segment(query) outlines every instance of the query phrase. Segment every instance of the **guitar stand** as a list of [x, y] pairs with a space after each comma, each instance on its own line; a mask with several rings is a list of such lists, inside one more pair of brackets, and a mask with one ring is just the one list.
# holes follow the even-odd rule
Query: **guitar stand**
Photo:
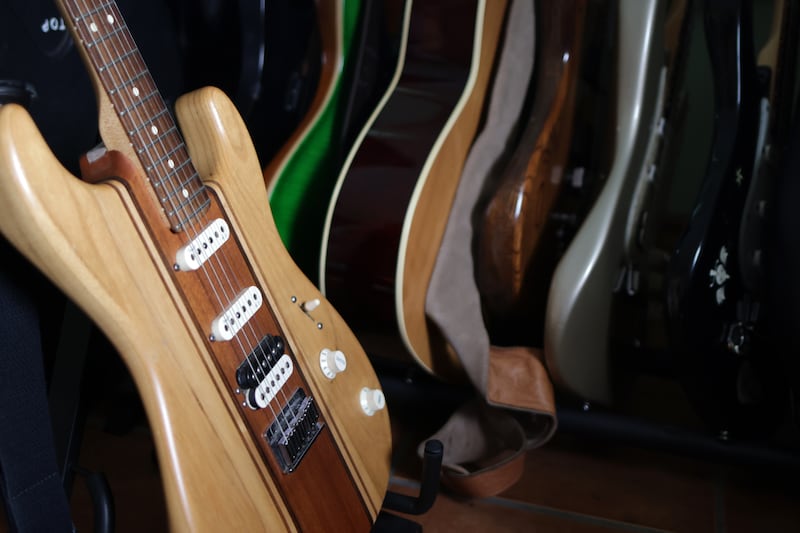
[[386, 511], [394, 511], [406, 514], [421, 515], [427, 512], [433, 506], [438, 492], [440, 481], [440, 472], [444, 448], [441, 441], [433, 439], [426, 442], [425, 446], [421, 478], [420, 492], [417, 497], [403, 495], [389, 491], [384, 499], [383, 507], [372, 529], [372, 533], [422, 533], [421, 525], [411, 520]]
[[65, 304], [64, 317], [54, 363], [49, 393], [49, 400], [54, 436], [54, 446], [61, 469], [62, 481], [66, 493], [70, 494], [76, 474], [84, 480], [93, 505], [94, 531], [98, 533], [113, 533], [115, 522], [114, 504], [111, 489], [104, 474], [83, 469], [77, 465], [85, 424], [86, 413], [81, 397], [83, 375], [86, 368], [89, 342], [93, 326], [91, 321], [68, 299]]

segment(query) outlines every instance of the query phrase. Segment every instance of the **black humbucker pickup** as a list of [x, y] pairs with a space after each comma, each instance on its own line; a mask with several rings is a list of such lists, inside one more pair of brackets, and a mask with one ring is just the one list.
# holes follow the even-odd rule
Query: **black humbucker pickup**
[[285, 344], [281, 337], [267, 334], [251, 352], [239, 366], [236, 371], [236, 381], [240, 388], [247, 389], [253, 389], [260, 383], [275, 365], [283, 354]]

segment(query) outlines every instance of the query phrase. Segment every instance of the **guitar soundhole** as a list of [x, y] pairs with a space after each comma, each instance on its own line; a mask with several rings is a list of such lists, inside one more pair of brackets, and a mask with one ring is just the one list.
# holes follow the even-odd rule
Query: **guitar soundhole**
[[293, 472], [322, 429], [324, 425], [319, 419], [319, 414], [312, 398], [305, 395], [303, 389], [297, 389], [278, 415], [276, 419], [267, 429], [264, 436], [273, 451], [277, 460], [285, 473]]

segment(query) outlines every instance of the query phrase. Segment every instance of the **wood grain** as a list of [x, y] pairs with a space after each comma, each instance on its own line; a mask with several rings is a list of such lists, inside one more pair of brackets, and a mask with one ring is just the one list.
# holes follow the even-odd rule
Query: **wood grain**
[[555, 256], [548, 263], [541, 256], [545, 254], [555, 255], [553, 246], [543, 246], [552, 210], [568, 178], [570, 149], [572, 141], [580, 72], [583, 54], [582, 45], [588, 3], [581, 0], [546, 4], [540, 8], [539, 54], [532, 109], [520, 140], [508, 165], [492, 183], [488, 202], [483, 210], [477, 232], [476, 277], [486, 312], [490, 333], [496, 342], [517, 343], [541, 345], [541, 333], [530, 335], [541, 328], [549, 278], [555, 263]]
[[[300, 272], [282, 246], [268, 208], [267, 197], [255, 151], [243, 123], [231, 102], [218, 90], [208, 89], [180, 100], [177, 112], [189, 139], [188, 151], [198, 156], [199, 177], [175, 183], [187, 199], [195, 188], [209, 204], [187, 200], [186, 206], [206, 205], [196, 218], [187, 217], [185, 232], [163, 205], [171, 172], [162, 178], [145, 170], [144, 148], [168, 147], [172, 158], [184, 157], [183, 148], [173, 153], [172, 128], [164, 118], [148, 118], [153, 99], [133, 110], [151, 133], [165, 135], [141, 149], [135, 149], [136, 137], [121, 122], [129, 108], [112, 107], [108, 70], [90, 72], [98, 94], [101, 135], [110, 151], [92, 156], [82, 165], [92, 183], [79, 182], [56, 162], [26, 112], [17, 106], [5, 106], [0, 115], [0, 202], [12, 205], [0, 219], [1, 231], [94, 319], [119, 351], [139, 388], [155, 437], [173, 530], [214, 531], [238, 526], [284, 530], [320, 530], [333, 524], [347, 530], [367, 531], [376, 518], [388, 481], [391, 440], [386, 409], [368, 417], [358, 403], [362, 388], [381, 388], [366, 356], [348, 327]], [[253, 410], [245, 406], [235, 376], [237, 366], [266, 333], [286, 339], [285, 352], [294, 358], [296, 368], [270, 409]], [[285, 473], [262, 435], [296, 388], [314, 399], [323, 428], [294, 470]], [[210, 222], [221, 217], [233, 229], [231, 238], [204, 267], [192, 272], [173, 267], [176, 251]], [[209, 336], [211, 321], [247, 286], [257, 286], [266, 301], [232, 343]], [[94, 39], [122, 20], [115, 7], [100, 6], [103, 19], [77, 17], [74, 4], [63, 8], [66, 19], [78, 21], [76, 40], [89, 64], [112, 60], [112, 46], [92, 48], [82, 38]], [[342, 350], [348, 358], [348, 370], [331, 382], [318, 368], [321, 349]], [[152, 83], [143, 66], [133, 96], [151, 94]], [[142, 64], [134, 48], [125, 57], [126, 69]], [[313, 311], [302, 311], [300, 304], [318, 298], [322, 304]], [[109, 36], [122, 36], [117, 48], [133, 41], [122, 32], [109, 32]], [[114, 85], [114, 101], [120, 103], [119, 85]], [[183, 177], [197, 175], [190, 163]]]

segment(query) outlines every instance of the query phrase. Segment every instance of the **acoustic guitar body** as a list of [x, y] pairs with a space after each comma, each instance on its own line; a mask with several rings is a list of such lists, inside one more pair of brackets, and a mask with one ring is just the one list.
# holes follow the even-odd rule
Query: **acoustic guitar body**
[[599, 150], [607, 133], [601, 127], [609, 122], [600, 109], [608, 109], [608, 101], [601, 101], [609, 90], [587, 77], [587, 71], [608, 74], [606, 58], [614, 53], [609, 10], [597, 2], [571, 1], [540, 5], [535, 82], [532, 88], [532, 104], [527, 122], [507, 164], [487, 181], [485, 197], [477, 224], [476, 276], [491, 337], [495, 344], [542, 346], [545, 305], [552, 272], [584, 215], [600, 173], [607, 172], [592, 154], [611, 150]]
[[370, 354], [417, 361], [423, 368], [441, 376], [459, 374], [460, 364], [425, 317], [425, 295], [465, 158], [476, 131], [505, 15], [506, 1], [428, 0], [408, 3], [401, 59], [390, 88], [360, 135], [342, 170], [328, 211], [320, 267], [323, 291], [338, 307]]
[[317, 20], [319, 25], [322, 53], [320, 60], [321, 69], [319, 84], [310, 108], [297, 128], [264, 170], [273, 215], [281, 237], [295, 261], [311, 280], [316, 277], [321, 230], [328, 198], [335, 182], [335, 158], [338, 154], [334, 140], [343, 93], [343, 78], [345, 69], [349, 66], [362, 4], [361, 0], [317, 1]]

